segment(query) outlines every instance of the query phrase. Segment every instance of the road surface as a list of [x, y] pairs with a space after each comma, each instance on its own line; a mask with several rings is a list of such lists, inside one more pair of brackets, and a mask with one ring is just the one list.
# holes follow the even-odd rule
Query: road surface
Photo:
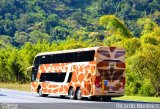
[[0, 109], [160, 109], [160, 103], [143, 102], [129, 101], [112, 100], [111, 102], [94, 101], [90, 101], [86, 99], [84, 100], [71, 100], [67, 98], [61, 98], [57, 95], [53, 95], [46, 97], [39, 97], [38, 94], [34, 94], [27, 92], [12, 90], [0, 88]]

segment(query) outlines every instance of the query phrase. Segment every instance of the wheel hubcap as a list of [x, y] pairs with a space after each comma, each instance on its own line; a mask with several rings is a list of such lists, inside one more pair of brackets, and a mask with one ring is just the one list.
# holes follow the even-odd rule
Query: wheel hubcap
[[71, 88], [69, 95], [71, 99], [74, 97], [74, 92]]
[[81, 99], [81, 92], [82, 91], [78, 90], [77, 95], [77, 99]]
[[42, 96], [42, 90], [40, 88], [39, 93], [39, 95]]

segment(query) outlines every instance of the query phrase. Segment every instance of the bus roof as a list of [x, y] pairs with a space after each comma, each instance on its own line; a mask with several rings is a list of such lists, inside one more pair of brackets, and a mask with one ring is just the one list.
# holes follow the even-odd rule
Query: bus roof
[[[97, 47], [83, 48], [78, 49], [66, 50], [57, 51], [49, 52], [43, 52], [36, 55], [36, 57], [39, 56], [47, 55], [56, 54], [66, 53], [75, 52], [88, 51], [93, 50], [97, 50], [99, 48], [108, 47], [110, 46], [99, 46], [101, 47]], [[121, 47], [121, 49], [122, 49], [122, 48]]]
[[90, 48], [82, 48], [78, 49], [66, 50], [57, 51], [49, 52], [43, 52], [36, 55], [37, 56], [49, 55], [54, 54], [66, 53], [73, 52], [77, 52], [84, 51], [95, 50], [101, 47], [92, 47]]

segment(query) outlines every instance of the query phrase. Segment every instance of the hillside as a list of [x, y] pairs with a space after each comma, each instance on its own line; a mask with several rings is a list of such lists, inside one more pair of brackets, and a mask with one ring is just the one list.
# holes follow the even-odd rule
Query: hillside
[[45, 34], [47, 38], [51, 41], [56, 40], [65, 40], [68, 35], [73, 36], [80, 32], [84, 32], [88, 36], [90, 32], [98, 32], [99, 35], [102, 29], [98, 24], [99, 17], [103, 15], [107, 15], [112, 14], [124, 21], [127, 26], [131, 31], [135, 37], [139, 37], [142, 30], [142, 28], [137, 24], [137, 20], [141, 18], [150, 18], [157, 23], [160, 24], [160, 0], [97, 0], [47, 0], [43, 1], [39, 0], [2, 0], [0, 3], [0, 39], [10, 42], [16, 46], [20, 46], [24, 44], [24, 42], [30, 41], [31, 42], [35, 42], [34, 40], [38, 38], [42, 39], [44, 37], [32, 35], [35, 34], [41, 34], [41, 33]]

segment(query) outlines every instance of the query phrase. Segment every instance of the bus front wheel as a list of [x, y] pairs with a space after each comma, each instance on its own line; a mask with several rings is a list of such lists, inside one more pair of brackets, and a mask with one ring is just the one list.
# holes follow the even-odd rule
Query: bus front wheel
[[48, 96], [48, 94], [44, 94], [42, 93], [42, 89], [40, 87], [38, 93], [40, 97], [44, 97]]

